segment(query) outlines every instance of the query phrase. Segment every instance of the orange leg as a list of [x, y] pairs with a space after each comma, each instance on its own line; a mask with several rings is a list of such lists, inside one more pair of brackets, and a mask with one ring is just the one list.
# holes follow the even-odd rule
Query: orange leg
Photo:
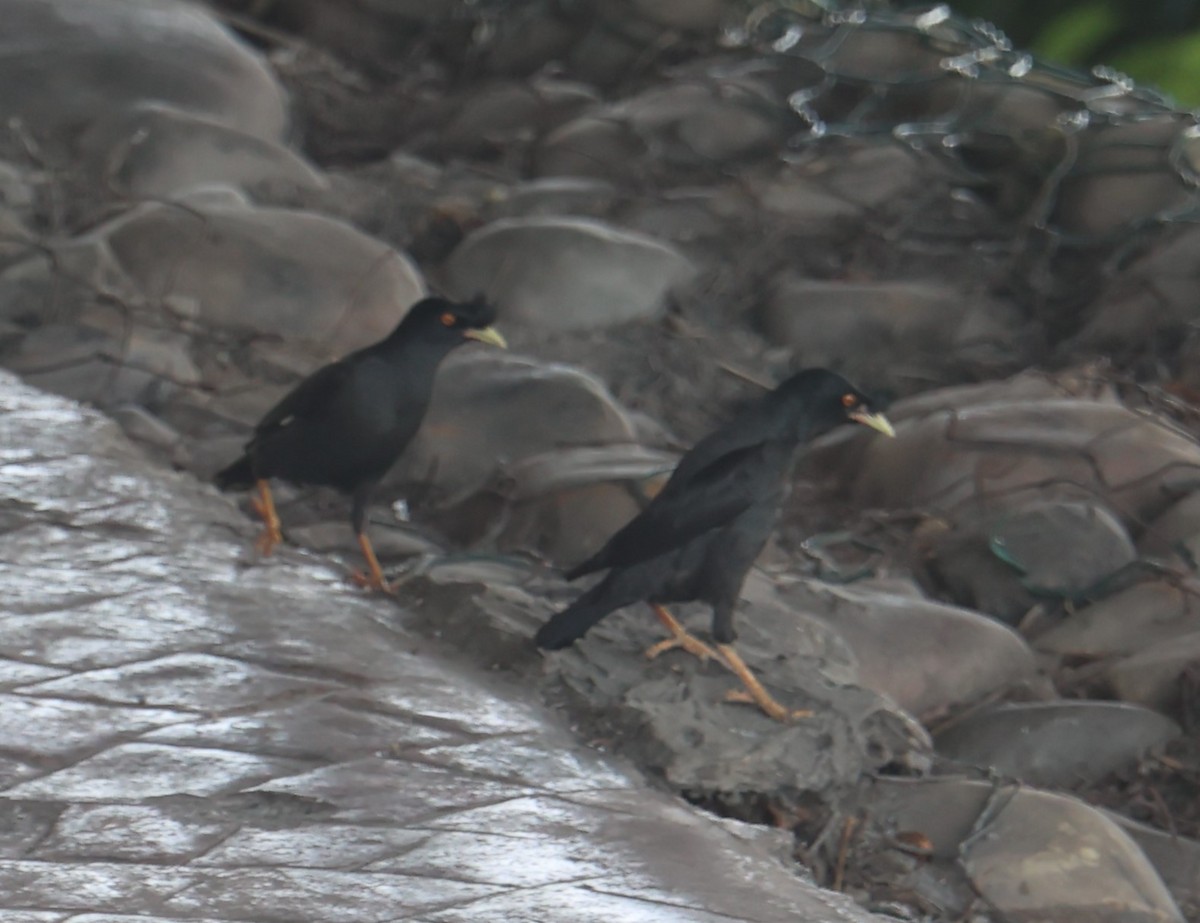
[[724, 664], [739, 678], [746, 690], [733, 690], [725, 697], [730, 701], [758, 705], [761, 710], [773, 719], [785, 723], [795, 719], [811, 717], [813, 713], [809, 710], [789, 710], [775, 700], [767, 691], [753, 674], [731, 644], [718, 644], [717, 648]]
[[360, 532], [357, 536], [360, 548], [367, 564], [367, 573], [356, 572], [351, 576], [356, 584], [392, 595], [396, 593], [395, 585], [388, 583], [385, 578], [369, 538], [365, 532]]
[[251, 506], [263, 520], [264, 528], [256, 540], [256, 547], [259, 553], [264, 556], [270, 556], [275, 546], [282, 542], [281, 524], [276, 511], [269, 483], [266, 479], [258, 479], [256, 485], [260, 496], [251, 498]]
[[646, 659], [653, 659], [670, 650], [680, 648], [699, 658], [702, 662], [717, 658], [716, 652], [710, 647], [688, 632], [679, 621], [675, 619], [664, 606], [656, 604], [650, 604], [659, 619], [669, 632], [671, 636], [645, 650]]

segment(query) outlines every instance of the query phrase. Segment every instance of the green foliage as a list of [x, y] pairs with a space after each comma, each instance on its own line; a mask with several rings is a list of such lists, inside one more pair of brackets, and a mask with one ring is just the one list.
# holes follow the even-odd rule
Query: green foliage
[[1137, 82], [1166, 92], [1182, 106], [1200, 106], [1200, 3], [1175, 0], [950, 0], [952, 6], [962, 14], [989, 19], [1011, 36], [1017, 47], [1027, 48], [1046, 61], [1086, 69], [1102, 63], [1127, 74]]
[[1184, 106], [1200, 106], [1200, 30], [1171, 38], [1147, 40], [1128, 47], [1113, 58], [1113, 66], [1131, 76], [1136, 80], [1162, 90]]
[[1119, 13], [1110, 2], [1098, 2], [1070, 9], [1048, 21], [1041, 27], [1033, 42], [1030, 50], [1049, 61], [1064, 63], [1073, 63], [1089, 60], [1093, 52], [1120, 29], [1121, 22]]

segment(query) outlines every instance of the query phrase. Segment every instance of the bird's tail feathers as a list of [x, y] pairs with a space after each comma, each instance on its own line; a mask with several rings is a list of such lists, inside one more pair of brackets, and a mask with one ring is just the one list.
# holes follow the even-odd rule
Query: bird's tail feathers
[[636, 601], [636, 597], [628, 598], [612, 593], [611, 581], [607, 578], [585, 592], [564, 610], [554, 615], [540, 628], [535, 637], [535, 642], [539, 648], [553, 650], [565, 648], [581, 637], [608, 614], [617, 609]]
[[214, 481], [220, 490], [232, 490], [247, 489], [253, 486], [255, 482], [255, 478], [252, 465], [249, 457], [245, 455], [215, 475]]
[[573, 581], [578, 578], [587, 574], [603, 569], [605, 566], [602, 562], [603, 551], [589, 558], [578, 564], [564, 573], [565, 579], [569, 581]]

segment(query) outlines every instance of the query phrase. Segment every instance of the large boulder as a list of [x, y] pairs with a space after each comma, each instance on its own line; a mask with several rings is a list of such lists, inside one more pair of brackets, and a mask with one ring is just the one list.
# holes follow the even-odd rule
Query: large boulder
[[225, 29], [201, 6], [172, 0], [86, 0], [5, 0], [0, 18], [0, 123], [19, 119], [36, 136], [60, 143], [88, 126], [119, 119], [133, 105], [148, 101], [170, 105], [266, 139], [280, 140], [288, 123], [284, 90], [259, 55]]

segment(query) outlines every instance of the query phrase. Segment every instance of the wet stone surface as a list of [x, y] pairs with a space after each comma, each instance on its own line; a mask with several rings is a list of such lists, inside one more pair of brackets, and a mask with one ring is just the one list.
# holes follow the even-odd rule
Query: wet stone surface
[[562, 920], [708, 921], [869, 920], [846, 900], [805, 885], [781, 859], [775, 834], [715, 819], [646, 784], [630, 769], [582, 746], [526, 689], [479, 674], [405, 629], [404, 609], [350, 589], [329, 564], [291, 550], [256, 566], [242, 560], [251, 527], [227, 500], [189, 478], [149, 463], [104, 417], [28, 388], [0, 377], [0, 504], [4, 525], [0, 740], [0, 915], [4, 920], [198, 920], [221, 921]]

